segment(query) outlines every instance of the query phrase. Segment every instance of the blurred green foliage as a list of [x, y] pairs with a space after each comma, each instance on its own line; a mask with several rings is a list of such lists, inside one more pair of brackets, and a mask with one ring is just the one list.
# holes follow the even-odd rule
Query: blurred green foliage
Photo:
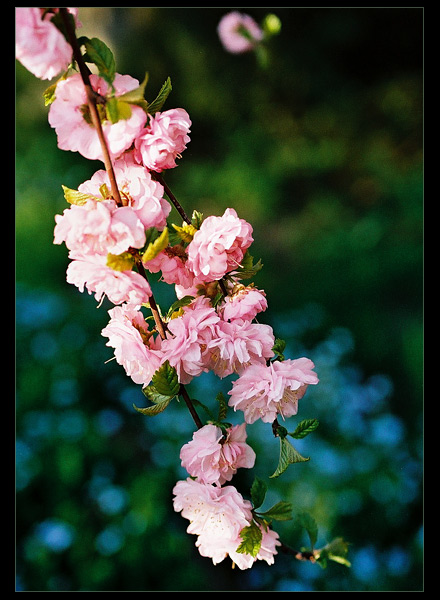
[[[172, 511], [172, 486], [185, 475], [178, 460], [180, 447], [192, 437], [192, 422], [184, 407], [173, 403], [163, 414], [150, 419], [133, 411], [132, 403], [142, 407], [142, 394], [115, 362], [100, 333], [107, 322], [108, 304], [96, 309], [95, 299], [66, 284], [67, 250], [53, 244], [54, 215], [66, 209], [61, 184], [74, 189], [102, 166], [58, 149], [41, 96], [49, 83], [37, 80], [18, 64], [16, 71], [16, 540], [17, 591], [186, 591], [197, 590], [320, 591], [414, 591], [423, 590], [422, 475], [422, 370], [422, 269], [423, 245], [422, 8], [242, 8], [260, 22], [268, 12], [276, 12], [282, 23], [281, 33], [270, 41], [269, 69], [260, 68], [253, 54], [234, 56], [224, 51], [216, 35], [217, 22], [230, 8], [79, 8], [83, 35], [102, 38], [114, 52], [118, 71], [143, 79], [146, 70], [150, 75], [146, 97], [151, 100], [169, 75], [174, 88], [165, 108], [184, 107], [192, 118], [191, 141], [177, 168], [166, 174], [167, 182], [186, 210], [220, 215], [229, 205], [254, 226], [253, 255], [265, 264], [254, 282], [267, 293], [269, 308], [261, 320], [272, 325], [277, 336], [287, 340], [286, 357], [309, 356], [315, 363], [320, 382], [301, 402], [298, 418], [318, 418], [319, 430], [295, 444], [311, 462], [291, 466], [278, 480], [271, 480], [266, 505], [282, 500], [292, 502], [295, 512], [309, 511], [318, 523], [318, 547], [339, 534], [350, 542], [351, 569], [331, 563], [326, 570], [278, 554], [275, 565], [258, 564], [250, 571], [233, 570], [227, 560], [217, 566], [199, 556], [184, 519]], [[256, 469], [233, 479], [245, 495], [255, 474], [266, 480], [277, 465], [278, 442], [264, 423], [248, 427], [249, 442], [257, 452]], [[206, 402], [231, 384], [206, 375], [193, 383], [190, 393]], [[306, 543], [289, 521], [276, 527], [285, 543], [298, 547]], [[155, 294], [166, 310], [175, 298], [158, 283]]]

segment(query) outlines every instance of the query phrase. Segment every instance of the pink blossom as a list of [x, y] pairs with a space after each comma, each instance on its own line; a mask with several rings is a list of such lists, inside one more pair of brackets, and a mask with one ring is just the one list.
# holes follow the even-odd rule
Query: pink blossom
[[114, 348], [115, 357], [118, 363], [123, 366], [127, 374], [135, 383], [145, 385], [149, 384], [155, 372], [160, 367], [160, 358], [157, 352], [157, 343], [149, 330], [147, 323], [141, 311], [131, 305], [125, 304], [117, 306], [108, 311], [111, 318], [108, 324], [101, 332], [103, 336], [109, 338], [106, 345]]
[[265, 292], [252, 286], [245, 287], [244, 285], [239, 284], [234, 286], [231, 294], [225, 297], [219, 311], [223, 320], [227, 321], [239, 318], [251, 321], [255, 318], [257, 314], [266, 310], [268, 305], [267, 302]]
[[[51, 21], [53, 14], [48, 11], [44, 16], [44, 9], [36, 7], [16, 7], [16, 57], [28, 71], [42, 80], [51, 79], [63, 71], [66, 71], [72, 60], [72, 48], [61, 32]], [[68, 8], [70, 12], [76, 15], [77, 9]]]
[[235, 319], [234, 321], [228, 322], [220, 320], [216, 325], [213, 337], [207, 346], [210, 353], [210, 367], [216, 375], [222, 378], [235, 373], [241, 373], [248, 366], [256, 363], [265, 365], [267, 360], [275, 355], [272, 350], [275, 340], [272, 328], [268, 325], [251, 323], [242, 319]]
[[[197, 281], [193, 273], [187, 269], [186, 265], [187, 257], [186, 251], [180, 244], [173, 247], [169, 246], [154, 258], [145, 263], [145, 266], [150, 272], [155, 273], [161, 271], [163, 281], [169, 284], [175, 284], [184, 288], [192, 288], [196, 285]], [[197, 292], [193, 293], [183, 294], [196, 296]]]
[[[49, 123], [55, 130], [57, 135], [58, 147], [63, 150], [77, 151], [86, 158], [93, 160], [103, 160], [101, 145], [96, 131], [92, 123], [87, 103], [87, 96], [80, 74], [76, 73], [65, 79], [58, 82], [56, 88], [56, 97], [50, 106], [48, 117]], [[111, 123], [103, 115], [101, 118], [103, 130], [111, 156], [116, 158], [129, 148], [135, 139], [141, 132], [146, 122], [147, 116], [141, 107], [131, 105], [131, 116], [127, 119], [122, 119], [115, 123]], [[116, 92], [116, 97], [121, 95], [138, 87], [140, 82], [130, 76], [117, 74], [113, 82]], [[89, 79], [94, 91], [105, 97], [109, 89], [107, 83], [96, 74], [92, 74]]]
[[254, 364], [245, 369], [237, 380], [233, 382], [232, 390], [228, 392], [230, 396], [229, 405], [236, 409], [244, 410], [244, 416], [247, 423], [254, 423], [259, 417], [264, 422], [273, 422], [279, 413], [284, 418], [296, 414], [298, 409], [298, 400], [303, 397], [309, 384], [318, 384], [318, 378], [313, 370], [314, 364], [310, 359], [304, 358], [294, 360], [276, 361], [267, 366], [263, 364]]
[[244, 527], [249, 526], [252, 521], [252, 506], [250, 502], [244, 499], [234, 486], [229, 485], [222, 487], [202, 483], [189, 479], [177, 482], [173, 490], [174, 498], [173, 503], [175, 512], [181, 512], [182, 516], [190, 521], [187, 532], [197, 536], [196, 546], [202, 556], [211, 558], [214, 564], [218, 564], [229, 555], [233, 562], [242, 570], [252, 567], [256, 560], [264, 560], [269, 564], [273, 564], [274, 556], [277, 552], [276, 547], [280, 545], [278, 534], [268, 528], [260, 527], [262, 534], [262, 541], [260, 550], [254, 559], [250, 554], [236, 552], [242, 541], [240, 534]]
[[253, 18], [248, 15], [233, 11], [223, 16], [218, 25], [217, 30], [221, 43], [227, 51], [238, 54], [253, 50], [258, 42], [262, 40], [263, 36], [263, 32]]
[[75, 251], [85, 254], [120, 254], [126, 251], [131, 247], [140, 248], [144, 246], [146, 240], [144, 227], [134, 210], [130, 207], [118, 207], [113, 200], [95, 200], [91, 198], [83, 205], [72, 205], [61, 214], [55, 216], [56, 225], [54, 231], [54, 244], [65, 243], [69, 250]]
[[191, 441], [183, 446], [180, 453], [181, 463], [191, 476], [196, 477], [199, 482], [204, 483], [221, 485], [227, 481], [231, 480], [239, 467], [252, 468], [255, 462], [255, 453], [251, 447], [245, 443], [246, 439], [246, 423], [228, 428], [224, 438], [222, 430], [218, 427], [210, 424], [206, 425], [195, 432]]
[[124, 271], [116, 271], [106, 265], [107, 258], [103, 255], [86, 255], [70, 252], [72, 260], [67, 269], [67, 282], [73, 284], [82, 292], [86, 288], [90, 294], [95, 292], [95, 297], [98, 302], [105, 296], [114, 304], [128, 303], [138, 305], [147, 302], [151, 294], [151, 289], [146, 279], [136, 272], [128, 270]]
[[177, 108], [162, 112], [155, 113], [154, 116], [149, 115], [149, 123], [144, 132], [135, 139], [135, 151], [136, 160], [149, 169], [157, 172], [176, 167], [175, 159], [180, 157], [180, 154], [186, 149], [186, 145], [190, 140], [188, 134], [190, 131], [191, 121], [187, 112], [181, 108]]
[[221, 279], [226, 273], [235, 269], [241, 262], [247, 249], [253, 241], [252, 234], [252, 226], [244, 220], [239, 218], [235, 210], [228, 207], [222, 217], [210, 216], [204, 220], [187, 248], [188, 256], [188, 267], [196, 276], [204, 278], [208, 282]]
[[[113, 165], [118, 188], [122, 197], [136, 214], [146, 229], [154, 227], [162, 231], [166, 226], [166, 220], [171, 210], [171, 206], [164, 198], [164, 188], [159, 182], [155, 181], [144, 167], [135, 162], [131, 153], [124, 153]], [[103, 169], [96, 172], [91, 179], [80, 185], [78, 191], [90, 194], [102, 199], [101, 190], [104, 184], [111, 194], [110, 182], [107, 172]]]
[[219, 317], [206, 298], [200, 297], [184, 308], [182, 316], [176, 317], [168, 323], [166, 339], [162, 341], [161, 348], [162, 361], [168, 360], [171, 366], [176, 368], [180, 383], [187, 384], [195, 377], [208, 370], [207, 362], [209, 357], [206, 353], [206, 348], [213, 335], [214, 325], [219, 321]]

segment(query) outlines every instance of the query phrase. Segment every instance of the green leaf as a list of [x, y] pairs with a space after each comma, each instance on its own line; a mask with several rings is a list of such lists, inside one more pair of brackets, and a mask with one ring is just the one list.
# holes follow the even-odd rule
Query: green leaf
[[284, 501], [280, 501], [267, 511], [263, 513], [258, 513], [258, 515], [266, 520], [271, 520], [284, 521], [292, 519], [292, 504], [288, 502]]
[[351, 568], [351, 564], [347, 557], [348, 553], [349, 545], [342, 537], [338, 537], [333, 540], [328, 544], [321, 549], [316, 557], [318, 564], [325, 568], [327, 564], [327, 559], [328, 559]]
[[186, 243], [190, 243], [192, 240], [197, 230], [192, 224], [185, 223], [181, 226], [178, 226], [172, 223], [172, 227], [174, 228], [178, 235], [181, 240]]
[[154, 374], [152, 378], [152, 383], [159, 394], [166, 396], [173, 397], [179, 393], [180, 385], [176, 369], [169, 364], [169, 361], [165, 361], [161, 366]]
[[241, 530], [240, 535], [241, 539], [243, 540], [235, 552], [239, 553], [249, 554], [255, 558], [260, 550], [262, 538], [262, 532], [259, 526], [253, 521], [250, 525], [246, 527]]
[[115, 255], [110, 253], [107, 256], [107, 260], [106, 265], [116, 271], [122, 272], [131, 270], [135, 263], [133, 255], [128, 252], [124, 252], [119, 255]]
[[118, 122], [120, 120], [125, 120], [131, 117], [132, 112], [130, 106], [127, 102], [121, 101], [115, 97], [112, 97], [107, 100], [105, 107], [107, 119], [113, 124]]
[[233, 273], [236, 278], [240, 280], [252, 278], [256, 273], [262, 269], [263, 265], [260, 259], [255, 265], [253, 257], [252, 257], [247, 250], [244, 256], [241, 263]]
[[191, 223], [196, 230], [200, 229], [200, 227], [203, 221], [203, 213], [200, 212], [194, 209], [192, 215], [191, 219]]
[[67, 188], [66, 186], [62, 185], [63, 190], [65, 198], [68, 203], [73, 204], [80, 206], [84, 205], [89, 199], [99, 200], [98, 198], [90, 194], [83, 193], [73, 189]]
[[277, 468], [270, 478], [278, 477], [287, 469], [290, 464], [309, 461], [310, 459], [302, 456], [285, 437], [280, 437], [280, 449], [279, 462]]
[[142, 391], [145, 396], [152, 402], [156, 404], [163, 402], [171, 398], [167, 395], [160, 394], [153, 385], [150, 384], [149, 386], [143, 388]]
[[172, 89], [171, 81], [169, 76], [162, 86], [156, 98], [152, 102], [148, 104], [148, 113], [152, 115], [157, 112], [161, 110], [164, 104]]
[[251, 498], [253, 507], [255, 509], [259, 508], [263, 503], [266, 495], [267, 489], [267, 485], [264, 481], [257, 477], [256, 477], [253, 482], [250, 490], [251, 494]]
[[296, 439], [301, 439], [305, 437], [310, 433], [317, 429], [319, 425], [319, 421], [316, 419], [307, 419], [300, 422], [297, 426], [294, 432], [287, 434]]
[[282, 361], [286, 360], [285, 359], [283, 352], [284, 352], [286, 345], [286, 341], [278, 338], [276, 338], [275, 343], [272, 349], [275, 355], [277, 360]]
[[312, 516], [307, 513], [300, 513], [296, 518], [295, 525], [305, 529], [308, 535], [310, 540], [311, 548], [313, 549], [316, 543], [317, 539], [318, 530], [317, 525], [315, 520]]
[[227, 415], [228, 405], [227, 401], [224, 396], [222, 392], [219, 392], [216, 397], [216, 401], [220, 402], [219, 403], [218, 421], [221, 421], [226, 418]]
[[133, 406], [137, 412], [149, 416], [154, 416], [164, 411], [172, 400], [172, 397], [168, 397], [163, 401], [158, 403], [152, 406], [144, 408], [139, 408], [133, 404]]
[[142, 256], [142, 262], [145, 263], [154, 258], [163, 250], [167, 247], [169, 242], [168, 229], [164, 227], [164, 229], [157, 239], [152, 242], [150, 242]]
[[143, 82], [135, 89], [118, 96], [118, 100], [125, 103], [137, 105], [143, 108], [148, 113], [148, 102], [144, 99], [145, 90], [148, 80], [150, 74], [146, 73]]
[[115, 60], [112, 52], [105, 43], [97, 38], [90, 39], [86, 37], [80, 37], [81, 44], [85, 46], [86, 53], [84, 56], [84, 61], [94, 63], [97, 67], [100, 75], [108, 83], [112, 86], [116, 72]]
[[167, 321], [168, 320], [173, 317], [172, 316], [174, 312], [179, 310], [181, 308], [189, 305], [194, 299], [194, 297], [192, 296], [187, 295], [178, 300], [171, 305], [166, 316]]

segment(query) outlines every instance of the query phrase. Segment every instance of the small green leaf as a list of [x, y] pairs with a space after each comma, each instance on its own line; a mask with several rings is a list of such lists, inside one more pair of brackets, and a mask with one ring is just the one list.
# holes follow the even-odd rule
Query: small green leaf
[[137, 105], [143, 108], [148, 113], [148, 104], [144, 97], [146, 87], [148, 80], [150, 74], [146, 73], [143, 82], [135, 89], [118, 96], [118, 100], [125, 103]]
[[107, 260], [106, 265], [116, 271], [122, 272], [131, 270], [135, 263], [133, 255], [128, 252], [124, 252], [119, 255], [115, 255], [110, 253], [107, 256]]
[[290, 464], [309, 461], [310, 459], [302, 456], [285, 437], [280, 437], [280, 449], [279, 462], [277, 468], [270, 478], [278, 477], [287, 469]]
[[255, 509], [259, 508], [263, 503], [266, 495], [267, 489], [267, 485], [264, 481], [257, 477], [256, 477], [253, 482], [250, 490], [251, 494], [251, 498], [253, 507]]
[[168, 229], [164, 227], [164, 229], [157, 239], [152, 242], [150, 242], [142, 256], [142, 262], [145, 263], [154, 258], [163, 250], [167, 247], [169, 242]]
[[318, 564], [325, 568], [327, 564], [327, 559], [328, 559], [351, 568], [351, 564], [347, 557], [349, 545], [343, 538], [339, 537], [334, 539], [328, 544], [321, 549], [316, 557]]
[[191, 223], [196, 230], [200, 229], [200, 227], [203, 221], [203, 213], [200, 212], [196, 210], [194, 210], [192, 214], [191, 221]]
[[112, 97], [107, 100], [105, 107], [107, 119], [113, 124], [117, 123], [120, 120], [125, 120], [130, 118], [132, 113], [130, 105], [127, 102], [121, 101], [115, 97]]
[[310, 433], [317, 429], [319, 425], [319, 421], [316, 419], [307, 419], [300, 422], [297, 426], [294, 432], [287, 434], [296, 439], [301, 439], [305, 437]]
[[160, 111], [172, 89], [171, 81], [169, 76], [161, 88], [157, 96], [148, 106], [148, 113], [152, 115], [156, 112]]
[[284, 521], [292, 519], [292, 504], [288, 502], [284, 501], [280, 501], [267, 511], [262, 513], [258, 513], [258, 515], [266, 520], [271, 520]]
[[139, 408], [133, 404], [133, 406], [137, 412], [149, 416], [154, 416], [164, 411], [172, 400], [172, 397], [167, 397], [166, 400], [157, 403], [152, 406], [144, 408]]
[[305, 529], [308, 535], [310, 540], [311, 548], [313, 549], [316, 543], [317, 539], [318, 530], [317, 525], [315, 520], [312, 516], [307, 513], [301, 513], [296, 516], [295, 525]]
[[98, 200], [98, 198], [90, 194], [83, 193], [73, 189], [67, 188], [66, 186], [62, 185], [63, 190], [65, 198], [68, 203], [73, 204], [80, 206], [84, 205], [90, 199]]
[[259, 526], [253, 521], [250, 525], [246, 527], [241, 530], [240, 535], [241, 539], [243, 540], [235, 552], [239, 553], [248, 554], [255, 558], [260, 550], [262, 539], [262, 532]]
[[81, 42], [85, 47], [86, 53], [84, 56], [84, 61], [94, 63], [97, 67], [100, 75], [108, 83], [112, 86], [116, 72], [115, 60], [112, 52], [105, 43], [97, 38], [90, 39], [86, 37], [80, 38]]
[[159, 393], [155, 388], [154, 386], [150, 384], [149, 386], [143, 388], [142, 391], [145, 396], [152, 402], [155, 404], [158, 404], [167, 400], [170, 398], [168, 395], [164, 395]]
[[247, 250], [244, 256], [241, 263], [233, 273], [236, 278], [240, 280], [252, 278], [256, 273], [262, 269], [263, 265], [260, 259], [255, 265], [253, 257], [252, 257]]
[[173, 317], [172, 316], [174, 312], [179, 310], [179, 309], [189, 305], [194, 299], [194, 297], [192, 296], [187, 295], [178, 300], [171, 305], [166, 316], [167, 321], [168, 320]]
[[286, 345], [286, 341], [281, 339], [277, 338], [274, 345], [272, 349], [275, 355], [277, 360], [282, 361], [286, 360], [285, 359], [283, 352], [284, 352]]
[[227, 401], [224, 396], [222, 392], [219, 392], [216, 397], [216, 401], [219, 402], [218, 422], [219, 421], [221, 421], [225, 419], [227, 415], [228, 405]]
[[192, 240], [197, 230], [192, 224], [185, 223], [181, 226], [178, 226], [172, 223], [172, 227], [174, 228], [178, 235], [181, 240], [186, 243], [190, 243]]
[[170, 365], [167, 359], [154, 374], [152, 378], [152, 383], [159, 394], [166, 396], [173, 397], [179, 393], [180, 385], [176, 369]]

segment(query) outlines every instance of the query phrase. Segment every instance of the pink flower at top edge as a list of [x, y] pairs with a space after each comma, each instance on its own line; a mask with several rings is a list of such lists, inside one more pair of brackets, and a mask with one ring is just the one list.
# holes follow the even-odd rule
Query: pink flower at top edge
[[[16, 57], [27, 70], [37, 77], [44, 80], [51, 79], [67, 69], [72, 60], [72, 48], [61, 32], [51, 21], [53, 15], [49, 12], [44, 15], [44, 9], [37, 7], [16, 7]], [[76, 16], [78, 10], [70, 7], [68, 11]], [[77, 26], [81, 25], [77, 21]]]
[[140, 310], [131, 305], [123, 304], [108, 311], [110, 316], [110, 320], [107, 326], [101, 332], [102, 336], [108, 337], [107, 346], [114, 348], [115, 357], [118, 363], [123, 366], [128, 376], [137, 384], [148, 385], [151, 381], [153, 375], [160, 365], [160, 358], [157, 353], [158, 345], [149, 329], [144, 317]]
[[243, 219], [238, 218], [236, 211], [229, 207], [221, 217], [211, 216], [203, 221], [200, 228], [194, 235], [193, 239], [187, 247], [188, 257], [187, 267], [198, 277], [203, 278], [206, 282], [210, 282], [221, 279], [226, 273], [236, 268], [241, 262], [246, 251], [253, 242], [252, 231], [252, 226]]
[[136, 160], [147, 168], [153, 171], [160, 172], [164, 170], [176, 167], [176, 160], [185, 149], [190, 140], [188, 133], [190, 132], [191, 121], [187, 112], [181, 108], [176, 108], [150, 115], [148, 125], [142, 133], [135, 139], [135, 154]]
[[254, 364], [246, 368], [234, 383], [232, 389], [228, 392], [230, 396], [229, 405], [244, 412], [245, 421], [250, 424], [260, 418], [264, 422], [273, 422], [278, 414], [284, 418], [296, 414], [298, 409], [298, 400], [304, 396], [308, 385], [318, 383], [318, 377], [313, 370], [314, 364], [310, 359], [304, 358], [294, 360], [287, 359], [281, 362], [276, 361], [267, 366], [263, 364]]
[[[76, 151], [86, 158], [93, 160], [103, 160], [103, 155], [97, 132], [92, 124], [87, 103], [87, 96], [80, 74], [76, 73], [65, 79], [58, 82], [56, 88], [56, 97], [50, 106], [48, 117], [50, 126], [56, 130], [58, 146], [61, 150]], [[141, 107], [131, 105], [131, 116], [127, 119], [122, 119], [114, 124], [104, 119], [102, 123], [103, 130], [111, 156], [115, 159], [131, 146], [135, 139], [142, 131], [148, 117]], [[116, 97], [134, 89], [139, 86], [139, 82], [131, 76], [116, 74], [113, 84], [116, 91]], [[96, 74], [92, 74], [89, 79], [94, 90], [105, 97], [108, 90], [108, 84]]]
[[263, 37], [263, 31], [250, 15], [233, 11], [223, 16], [218, 25], [217, 30], [221, 43], [227, 51], [237, 54], [247, 52], [253, 50], [255, 46]]
[[252, 448], [246, 444], [246, 423], [242, 424], [230, 427], [226, 432], [224, 440], [222, 430], [218, 427], [210, 424], [206, 425], [195, 432], [192, 440], [183, 446], [180, 453], [181, 463], [191, 476], [196, 478], [200, 483], [217, 484], [221, 485], [231, 479], [239, 467], [250, 468], [254, 466], [256, 456]]

